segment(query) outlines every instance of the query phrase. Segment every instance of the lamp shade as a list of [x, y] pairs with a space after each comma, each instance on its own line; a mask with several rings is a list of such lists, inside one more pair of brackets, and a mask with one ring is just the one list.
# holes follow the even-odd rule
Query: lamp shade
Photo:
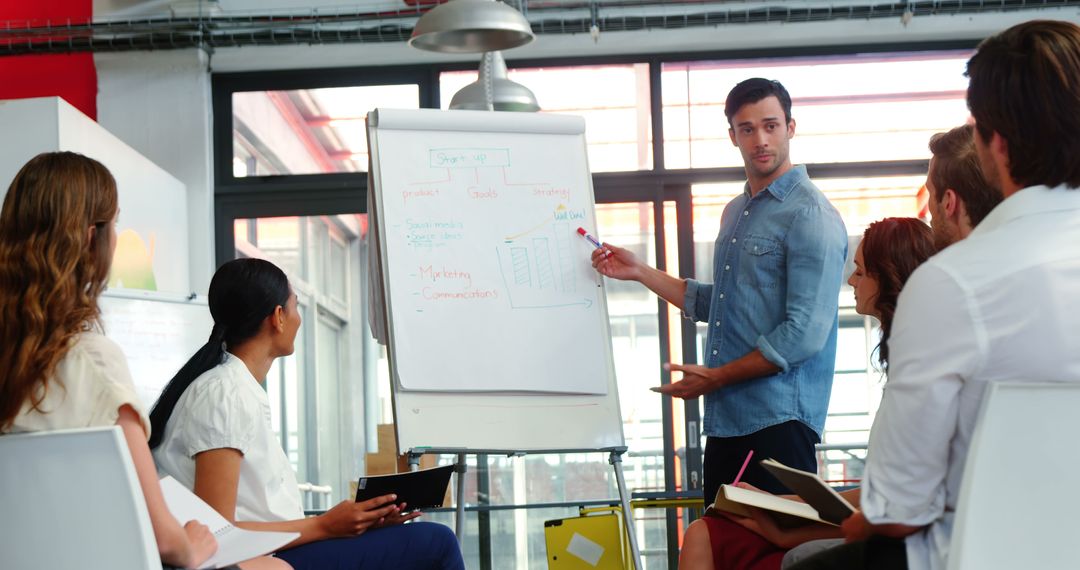
[[502, 111], [535, 112], [541, 110], [532, 91], [524, 86], [507, 78], [507, 69], [501, 52], [487, 52], [481, 57], [490, 59], [489, 65], [481, 62], [479, 80], [460, 89], [453, 97], [450, 103], [450, 109], [467, 110], [489, 110], [484, 84], [490, 69], [492, 93], [491, 101], [493, 110]]
[[432, 9], [418, 20], [409, 41], [410, 46], [430, 51], [450, 53], [479, 53], [514, 48], [531, 42], [535, 37], [527, 20], [521, 13], [512, 7], [494, 0], [451, 0]]

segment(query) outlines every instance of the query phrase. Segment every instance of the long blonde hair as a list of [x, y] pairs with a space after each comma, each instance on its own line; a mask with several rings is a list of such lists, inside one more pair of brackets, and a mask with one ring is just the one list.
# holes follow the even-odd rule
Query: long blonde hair
[[100, 326], [100, 312], [97, 301], [106, 284], [112, 253], [109, 229], [118, 207], [116, 184], [110, 172], [96, 160], [72, 152], [52, 152], [38, 155], [23, 166], [10, 185], [0, 213], [0, 371], [0, 431], [6, 431], [27, 401], [37, 410], [48, 387], [48, 380], [78, 334]]

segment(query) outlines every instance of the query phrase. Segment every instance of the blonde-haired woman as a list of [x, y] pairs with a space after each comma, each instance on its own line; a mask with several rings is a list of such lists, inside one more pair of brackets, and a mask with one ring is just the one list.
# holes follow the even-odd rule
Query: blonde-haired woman
[[[162, 561], [169, 566], [196, 567], [216, 552], [217, 544], [207, 527], [193, 520], [182, 526], [166, 508], [147, 442], [150, 422], [135, 392], [125, 358], [118, 346], [103, 335], [98, 298], [105, 286], [116, 242], [115, 224], [119, 213], [116, 183], [110, 172], [100, 162], [69, 151], [40, 154], [23, 166], [10, 185], [0, 213], [0, 369], [5, 371], [0, 377], [0, 433], [37, 431], [115, 425], [122, 427], [145, 499]], [[285, 563], [268, 557], [243, 564], [244, 569], [290, 568]]]

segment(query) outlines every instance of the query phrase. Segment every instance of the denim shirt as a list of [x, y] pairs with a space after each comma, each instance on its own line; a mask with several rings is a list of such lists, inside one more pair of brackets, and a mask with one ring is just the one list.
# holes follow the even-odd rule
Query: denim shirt
[[723, 387], [705, 394], [704, 434], [715, 437], [743, 436], [790, 420], [799, 420], [819, 434], [823, 431], [834, 372], [838, 322], [838, 297], [847, 250], [847, 232], [840, 215], [808, 177], [804, 167], [797, 165], [752, 198], [748, 187], [725, 207], [714, 253], [713, 285], [688, 279], [684, 305], [684, 316], [709, 323], [704, 355], [706, 367], [718, 367], [759, 349], [766, 359], [778, 366], [781, 372]]

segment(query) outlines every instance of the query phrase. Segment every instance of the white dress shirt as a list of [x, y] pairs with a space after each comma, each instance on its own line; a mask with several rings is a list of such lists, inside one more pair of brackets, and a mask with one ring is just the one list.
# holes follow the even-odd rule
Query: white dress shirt
[[860, 503], [868, 521], [928, 527], [906, 538], [909, 569], [945, 570], [952, 526], [965, 461], [977, 414], [988, 381], [1080, 382], [1080, 210], [1080, 190], [1037, 186], [1021, 190], [998, 205], [969, 236], [930, 259], [913, 274], [901, 293], [891, 336], [889, 376], [871, 434]]
[[153, 452], [159, 471], [172, 476], [189, 489], [195, 487], [195, 454], [213, 449], [232, 448], [243, 454], [238, 485], [235, 519], [241, 521], [277, 521], [302, 519], [303, 511], [295, 474], [271, 427], [270, 409], [266, 393], [242, 360], [227, 352], [225, 362], [199, 376], [181, 396], [166, 426], [162, 442]]

